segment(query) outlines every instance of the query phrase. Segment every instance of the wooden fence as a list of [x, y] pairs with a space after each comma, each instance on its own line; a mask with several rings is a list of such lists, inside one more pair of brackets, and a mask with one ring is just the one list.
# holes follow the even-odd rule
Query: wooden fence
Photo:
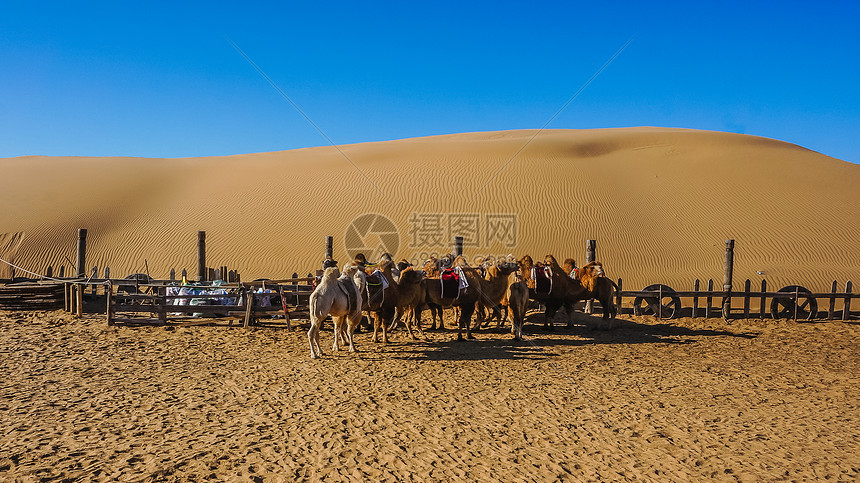
[[[179, 285], [164, 283], [133, 284], [126, 280], [110, 280], [105, 283], [106, 319], [109, 325], [121, 324], [130, 325], [202, 325], [226, 321], [230, 325], [239, 320], [245, 328], [256, 322], [262, 316], [282, 316], [287, 327], [291, 329], [291, 318], [306, 311], [314, 277], [294, 277], [289, 279], [273, 280], [261, 280], [252, 282], [215, 285]], [[168, 287], [183, 288], [192, 293], [168, 294]], [[227, 293], [214, 294], [207, 293], [215, 290], [222, 290]]]
[[49, 284], [34, 282], [26, 282], [0, 286], [0, 309], [7, 310], [54, 310], [62, 308], [64, 304], [64, 287], [60, 284]]
[[[671, 318], [686, 315], [693, 317], [749, 318], [753, 315], [759, 318], [789, 318], [807, 320], [818, 318], [851, 320], [851, 300], [860, 296], [852, 292], [852, 282], [847, 282], [843, 292], [838, 292], [837, 281], [833, 281], [831, 292], [814, 293], [798, 285], [790, 285], [775, 291], [768, 291], [767, 282], [762, 280], [760, 290], [752, 291], [750, 279], [745, 281], [743, 291], [734, 291], [732, 282], [735, 240], [726, 240], [724, 272], [721, 290], [715, 290], [713, 280], [709, 280], [706, 289], [700, 289], [700, 281], [696, 280], [692, 291], [677, 291], [663, 284], [654, 284], [637, 291], [623, 291], [623, 279], [618, 279], [616, 302], [620, 312], [625, 298], [633, 298], [633, 314], [651, 314], [659, 318]], [[62, 299], [66, 310], [81, 315], [85, 291], [89, 289], [91, 297], [97, 295], [100, 286], [104, 289], [109, 323], [128, 321], [132, 323], [163, 323], [184, 317], [169, 309], [177, 307], [173, 302], [187, 298], [206, 300], [207, 296], [179, 296], [166, 294], [166, 286], [177, 283], [175, 270], [171, 270], [169, 280], [154, 281], [146, 274], [138, 273], [123, 279], [110, 278], [110, 268], [104, 267], [104, 278], [98, 279], [99, 270], [94, 266], [88, 279], [83, 268], [86, 264], [86, 229], [78, 229], [77, 262], [68, 275], [77, 274], [75, 279], [65, 279], [65, 266], [58, 267], [60, 284], [30, 284], [19, 288], [0, 287], [0, 308], [29, 310], [59, 308], [58, 300]], [[235, 292], [236, 304], [231, 306], [195, 305], [193, 313], [243, 316], [247, 326], [259, 315], [278, 311], [260, 306], [260, 294], [253, 294], [253, 288], [266, 284], [277, 289], [280, 308], [289, 325], [289, 315], [306, 306], [311, 289], [312, 274], [300, 279], [295, 272], [291, 279], [241, 282], [239, 272], [224, 266], [213, 268], [206, 265], [206, 233], [199, 230], [197, 240], [197, 281], [222, 280], [228, 283], [219, 286]], [[597, 245], [595, 240], [586, 240], [586, 261], [596, 260]], [[462, 254], [463, 237], [454, 237], [454, 254]], [[332, 252], [332, 236], [325, 239], [325, 255], [330, 258]], [[827, 309], [819, 311], [818, 300], [829, 302]], [[47, 278], [54, 278], [54, 268], [49, 266], [45, 272]], [[682, 305], [682, 300], [690, 301], [689, 313]], [[758, 311], [752, 312], [751, 305], [758, 300]], [[586, 305], [586, 312], [592, 313], [591, 300]], [[181, 279], [188, 279], [187, 270], [182, 270]], [[734, 306], [736, 299], [742, 299], [742, 305]], [[837, 301], [842, 303], [842, 309], [837, 311]], [[150, 314], [144, 318], [138, 314]]]
[[[860, 293], [852, 293], [853, 283], [849, 280], [845, 285], [844, 292], [838, 292], [838, 282], [833, 280], [831, 291], [814, 293], [798, 285], [789, 285], [777, 291], [767, 291], [767, 281], [762, 280], [760, 290], [752, 291], [750, 279], [745, 280], [744, 291], [714, 290], [714, 280], [708, 280], [707, 290], [700, 290], [700, 281], [696, 280], [692, 291], [676, 291], [670, 287], [660, 284], [650, 285], [643, 290], [633, 291], [623, 290], [623, 279], [618, 279], [619, 290], [616, 294], [616, 304], [620, 309], [624, 298], [633, 298], [633, 315], [654, 315], [659, 318], [673, 318], [683, 315], [682, 299], [692, 300], [689, 316], [695, 318], [720, 316], [724, 318], [739, 318], [748, 319], [752, 316], [763, 319], [769, 316], [775, 319], [786, 318], [798, 320], [808, 320], [824, 318], [828, 320], [840, 319], [846, 321], [851, 319], [851, 300], [860, 297]], [[818, 304], [818, 299], [827, 302], [827, 309], [822, 311]], [[758, 301], [758, 312], [751, 311], [752, 301]], [[733, 300], [741, 299], [742, 303], [739, 307], [734, 305]], [[836, 309], [838, 301], [842, 302], [841, 310]], [[719, 300], [718, 304], [714, 304], [715, 299]]]

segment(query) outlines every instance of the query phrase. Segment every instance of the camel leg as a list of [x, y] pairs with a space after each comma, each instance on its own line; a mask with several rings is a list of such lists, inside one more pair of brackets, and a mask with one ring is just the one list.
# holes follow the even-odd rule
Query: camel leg
[[391, 323], [388, 328], [389, 331], [393, 331], [397, 326], [401, 320], [403, 313], [398, 307], [395, 312], [395, 316], [393, 321]]
[[419, 332], [421, 338], [426, 339], [426, 337], [421, 326], [421, 313], [419, 308], [413, 308], [412, 313], [412, 317]]
[[[493, 309], [494, 315], [497, 319], [497, 330], [502, 331], [503, 325], [507, 318], [507, 306], [497, 305]], [[503, 314], [503, 307], [504, 309], [504, 317]]]
[[574, 323], [573, 317], [574, 311], [574, 304], [569, 302], [565, 302], [564, 305], [565, 311], [567, 318], [567, 328], [570, 329], [573, 327]]
[[349, 344], [349, 352], [356, 352], [354, 345], [354, 331], [356, 327], [361, 323], [362, 314], [359, 310], [357, 313], [348, 318], [347, 325], [347, 340]]
[[432, 320], [432, 324], [430, 330], [437, 330], [436, 322], [437, 314], [439, 319], [439, 325], [438, 330], [444, 329], [443, 314], [443, 310], [441, 306], [434, 304], [429, 305]]
[[332, 349], [333, 353], [339, 351], [339, 339], [342, 329], [343, 317], [338, 317], [332, 316], [333, 324], [334, 326], [333, 331], [334, 339]]
[[561, 304], [555, 301], [547, 301], [546, 305], [545, 316], [545, 322], [544, 326], [545, 330], [552, 332], [554, 329], [553, 320], [557, 311]]
[[387, 311], [383, 314], [382, 323], [382, 338], [383, 344], [388, 344], [389, 342], [387, 328], [385, 324], [386, 320], [393, 320], [394, 316], [394, 310], [391, 310], [389, 314], [389, 311]]
[[488, 311], [486, 311], [485, 307], [482, 301], [477, 304], [476, 315], [476, 320], [472, 328], [474, 331], [482, 327], [485, 327], [489, 324], [490, 318]]
[[[410, 312], [406, 313], [406, 317], [404, 323], [407, 329], [409, 335], [412, 340], [418, 340], [414, 333], [412, 329], [412, 324], [413, 314], [410, 310]], [[402, 312], [398, 315], [402, 316], [406, 312]]]
[[373, 321], [369, 320], [373, 327], [373, 334], [372, 341], [377, 344], [379, 340], [378, 337], [378, 332], [379, 328], [380, 320], [378, 312], [374, 312], [372, 315], [372, 320]]
[[310, 349], [310, 355], [312, 359], [315, 359], [321, 355], [321, 350], [318, 355], [317, 350], [318, 350], [315, 346], [315, 335], [318, 331], [318, 321], [316, 318], [312, 318], [311, 322], [311, 326], [308, 332], [308, 337]]
[[469, 339], [475, 339], [471, 332], [471, 319], [475, 308], [474, 304], [467, 304], [460, 307], [460, 313], [459, 324], [460, 328], [465, 327], [467, 335], [466, 338]]

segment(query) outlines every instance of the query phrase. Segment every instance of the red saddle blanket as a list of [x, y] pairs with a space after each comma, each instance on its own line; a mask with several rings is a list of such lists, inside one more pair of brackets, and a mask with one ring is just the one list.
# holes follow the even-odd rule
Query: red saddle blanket
[[459, 276], [453, 268], [443, 270], [440, 277], [441, 283], [441, 294], [443, 298], [457, 298], [459, 294]]
[[535, 293], [539, 295], [548, 295], [552, 289], [552, 273], [550, 268], [545, 266], [536, 266], [533, 270], [533, 278], [535, 282]]

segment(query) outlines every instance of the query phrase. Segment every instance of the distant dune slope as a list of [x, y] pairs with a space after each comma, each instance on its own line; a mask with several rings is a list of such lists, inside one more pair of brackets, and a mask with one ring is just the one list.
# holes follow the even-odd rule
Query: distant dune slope
[[[196, 273], [196, 231], [207, 230], [207, 265], [237, 268], [245, 279], [282, 277], [314, 270], [322, 263], [324, 235], [335, 236], [334, 257], [343, 262], [358, 248], [373, 256], [383, 250], [417, 261], [432, 253], [448, 253], [453, 234], [467, 235], [466, 254], [556, 255], [584, 261], [585, 240], [598, 240], [598, 256], [612, 277], [623, 277], [628, 289], [659, 281], [684, 290], [697, 278], [721, 281], [725, 239], [736, 239], [735, 279], [738, 289], [746, 277], [758, 284], [764, 276], [774, 287], [797, 282], [815, 290], [829, 290], [831, 280], [860, 280], [860, 167], [787, 143], [746, 135], [691, 130], [645, 127], [597, 130], [548, 130], [533, 138], [535, 130], [471, 133], [341, 146], [344, 156], [332, 147], [219, 157], [175, 159], [40, 157], [0, 158], [0, 258], [37, 272], [74, 262], [76, 228], [88, 228], [88, 268], [109, 266], [114, 276], [149, 270], [154, 277], [166, 277], [171, 268]], [[10, 276], [9, 267], [0, 263], [0, 277]]]

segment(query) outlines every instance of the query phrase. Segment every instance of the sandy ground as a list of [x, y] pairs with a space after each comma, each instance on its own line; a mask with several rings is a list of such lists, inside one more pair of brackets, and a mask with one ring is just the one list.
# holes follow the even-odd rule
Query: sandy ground
[[0, 317], [0, 480], [187, 481], [291, 481], [300, 480], [463, 481], [639, 480], [670, 481], [856, 480], [860, 475], [860, 402], [858, 326], [839, 322], [811, 323], [685, 319], [661, 323], [649, 317], [624, 317], [620, 329], [590, 333], [580, 326], [547, 334], [528, 324], [528, 341], [515, 344], [508, 334], [480, 331], [475, 341], [456, 343], [451, 331], [428, 333], [428, 341], [411, 342], [402, 330], [394, 334], [390, 345], [372, 344], [367, 333], [356, 335], [360, 353], [330, 352], [331, 330], [322, 333], [325, 358], [309, 361], [305, 332], [271, 328], [188, 327], [160, 328], [107, 327], [101, 315], [76, 319], [62, 312], [21, 313], [1, 312]]

